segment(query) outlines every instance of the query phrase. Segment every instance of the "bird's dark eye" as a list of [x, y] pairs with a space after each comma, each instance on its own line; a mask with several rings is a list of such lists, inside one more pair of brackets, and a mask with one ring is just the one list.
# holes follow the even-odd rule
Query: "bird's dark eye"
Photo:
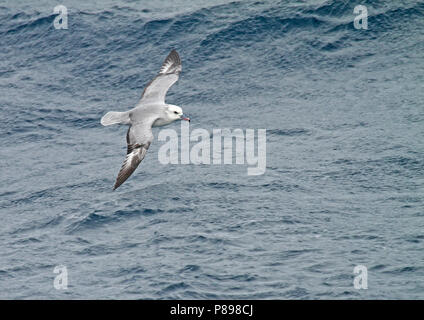
[[176, 111], [173, 112], [176, 114], [178, 114], [178, 112]]

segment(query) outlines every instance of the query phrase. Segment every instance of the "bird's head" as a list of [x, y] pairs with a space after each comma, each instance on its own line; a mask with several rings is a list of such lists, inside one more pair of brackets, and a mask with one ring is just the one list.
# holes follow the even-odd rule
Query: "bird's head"
[[173, 121], [178, 120], [185, 120], [190, 122], [190, 118], [184, 116], [182, 108], [179, 107], [175, 105], [168, 105], [166, 112], [169, 119]]

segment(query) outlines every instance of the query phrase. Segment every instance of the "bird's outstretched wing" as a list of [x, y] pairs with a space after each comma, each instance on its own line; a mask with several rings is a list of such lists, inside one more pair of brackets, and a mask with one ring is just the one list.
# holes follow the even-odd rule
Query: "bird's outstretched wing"
[[147, 151], [150, 145], [153, 140], [153, 135], [151, 129], [151, 121], [149, 121], [133, 125], [129, 128], [127, 132], [127, 154], [123, 164], [118, 174], [113, 190], [117, 188], [128, 179], [138, 166], [144, 158]]
[[161, 67], [158, 75], [148, 84], [144, 90], [139, 104], [151, 103], [164, 104], [166, 94], [170, 87], [178, 80], [182, 67], [180, 58], [178, 54], [175, 50], [172, 50], [167, 57]]

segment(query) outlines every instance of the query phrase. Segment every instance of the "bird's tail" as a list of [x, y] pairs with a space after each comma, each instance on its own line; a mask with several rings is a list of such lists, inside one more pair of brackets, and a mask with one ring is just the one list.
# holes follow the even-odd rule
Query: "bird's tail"
[[130, 123], [129, 112], [120, 112], [110, 111], [103, 116], [100, 121], [103, 126], [106, 126], [114, 124], [128, 124]]

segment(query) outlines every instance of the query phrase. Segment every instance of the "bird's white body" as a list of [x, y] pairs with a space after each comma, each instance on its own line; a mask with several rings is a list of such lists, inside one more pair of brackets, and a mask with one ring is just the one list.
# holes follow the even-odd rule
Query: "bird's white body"
[[164, 126], [171, 123], [177, 120], [181, 120], [182, 115], [183, 117], [183, 112], [181, 108], [175, 105], [169, 104], [150, 104], [146, 105], [140, 105], [129, 111], [130, 124], [137, 123], [137, 119], [141, 119], [146, 116], [153, 115], [157, 116], [157, 119], [153, 122], [152, 127]]
[[150, 145], [153, 140], [152, 127], [164, 126], [178, 120], [191, 120], [183, 116], [183, 112], [181, 108], [175, 105], [165, 103], [165, 97], [168, 90], [177, 80], [182, 69], [181, 65], [181, 61], [177, 52], [173, 49], [165, 60], [158, 75], [148, 84], [143, 93], [141, 99], [134, 109], [123, 112], [110, 111], [101, 118], [101, 124], [105, 126], [116, 124], [125, 124], [130, 125], [127, 134], [127, 156], [115, 182], [114, 189], [118, 188], [132, 174], [144, 157]]

